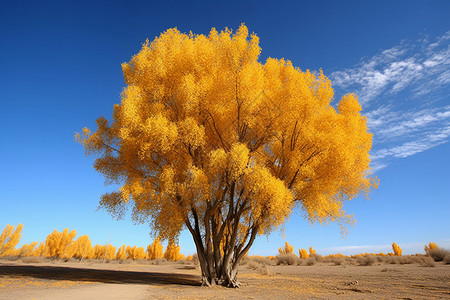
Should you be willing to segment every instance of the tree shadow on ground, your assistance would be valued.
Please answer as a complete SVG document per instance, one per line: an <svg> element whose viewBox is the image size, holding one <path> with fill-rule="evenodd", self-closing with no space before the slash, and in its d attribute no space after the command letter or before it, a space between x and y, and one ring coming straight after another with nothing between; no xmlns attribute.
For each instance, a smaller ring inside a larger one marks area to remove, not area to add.
<svg viewBox="0 0 450 300"><path fill-rule="evenodd" d="M56 280L85 281L105 283L124 284L142 284L165 285L171 284L180 285L200 286L200 276L186 274L168 273L146 272L111 270L65 267L45 266L0 265L0 275L13 276L25 276L43 279Z"/></svg>

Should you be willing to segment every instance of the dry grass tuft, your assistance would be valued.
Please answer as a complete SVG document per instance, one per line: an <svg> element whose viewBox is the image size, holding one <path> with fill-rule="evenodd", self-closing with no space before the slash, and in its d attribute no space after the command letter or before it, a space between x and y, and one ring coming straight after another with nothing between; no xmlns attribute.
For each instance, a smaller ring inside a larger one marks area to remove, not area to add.
<svg viewBox="0 0 450 300"><path fill-rule="evenodd" d="M450 264L450 254L448 255L446 255L443 260L444 263L446 264Z"/></svg>
<svg viewBox="0 0 450 300"><path fill-rule="evenodd" d="M292 253L288 253L290 254L280 254L276 256L277 265L295 265L299 264L297 262L298 259L297 256Z"/></svg>
<svg viewBox="0 0 450 300"><path fill-rule="evenodd" d="M362 256L357 258L357 262L362 266L372 266L376 261L376 259L374 255L365 255L367 256Z"/></svg>
<svg viewBox="0 0 450 300"><path fill-rule="evenodd" d="M426 251L428 256L432 258L434 261L438 262L443 261L446 256L449 255L450 255L450 251L443 248L437 247L433 249L428 249L430 250Z"/></svg>
<svg viewBox="0 0 450 300"><path fill-rule="evenodd" d="M433 259L433 258L426 256L422 257L420 257L421 261L420 265L427 267L435 267L435 265L436 265L434 260Z"/></svg>
<svg viewBox="0 0 450 300"><path fill-rule="evenodd" d="M313 257L310 258L306 260L306 265L308 266L312 266L316 264L317 262L317 260Z"/></svg>
<svg viewBox="0 0 450 300"><path fill-rule="evenodd" d="M27 257L22 257L21 260L23 263L40 263L44 262L45 259L43 257L39 256L29 256Z"/></svg>

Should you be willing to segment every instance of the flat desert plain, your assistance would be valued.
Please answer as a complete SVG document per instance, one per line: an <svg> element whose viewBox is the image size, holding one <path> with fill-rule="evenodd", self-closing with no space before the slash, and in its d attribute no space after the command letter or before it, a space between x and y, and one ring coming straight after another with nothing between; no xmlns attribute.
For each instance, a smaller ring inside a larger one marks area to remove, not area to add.
<svg viewBox="0 0 450 300"><path fill-rule="evenodd" d="M1 260L0 265L0 299L450 299L450 264L436 263L435 267L428 267L415 264L402 265L396 264L377 263L371 266L351 265L337 265L330 263L319 262L311 266L304 265L298 266L273 265L259 266L250 262L240 267L239 278L242 285L238 290L217 286L208 288L200 286L200 268L191 262L154 264L130 262L120 263L115 262L103 263L97 261L75 262L49 261L26 263L20 260L14 261Z"/></svg>

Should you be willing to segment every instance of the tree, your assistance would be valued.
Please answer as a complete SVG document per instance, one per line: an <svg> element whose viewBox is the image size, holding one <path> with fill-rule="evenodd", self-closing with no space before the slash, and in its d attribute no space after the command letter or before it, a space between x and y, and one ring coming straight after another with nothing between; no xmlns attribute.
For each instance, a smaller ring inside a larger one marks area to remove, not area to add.
<svg viewBox="0 0 450 300"><path fill-rule="evenodd" d="M74 246L75 243L74 239L76 235L76 230L69 231L68 227L62 231L64 232L58 232L55 228L54 232L50 233L47 237L45 243L46 252L46 256L51 257L57 258L61 257L66 258L71 258L76 250Z"/></svg>
<svg viewBox="0 0 450 300"><path fill-rule="evenodd" d="M178 245L176 245L175 240L172 238L170 238L166 249L163 256L165 258L169 261L176 261L181 260L185 258L183 254L180 253L180 246Z"/></svg>
<svg viewBox="0 0 450 300"><path fill-rule="evenodd" d="M229 29L219 33L213 28L208 36L181 33L176 29L169 29L152 42L146 42L139 53L122 65L126 86L120 104L115 104L111 123L103 117L97 118L97 130L92 133L87 127L75 137L84 147L87 154L98 155L93 167L105 176L107 183L120 183L119 191L103 194L99 205L120 219L130 206L134 221L151 223L155 235L163 240L176 237L185 227L191 234L196 246L204 285L221 284L234 287L239 285L236 277L238 264L250 248L257 235L268 234L283 224L294 208L300 207L310 222L337 221L344 225L352 219L343 211L343 202L361 194L367 194L376 184L369 167L372 135L367 131L366 118L360 114L361 108L355 95L349 93L341 99L336 108L330 104L333 98L333 91L330 80L321 71L317 73L303 72L287 60L270 58L263 64L257 60L260 54L259 39L254 33L249 36L247 27L242 25L234 35Z"/></svg>
<svg viewBox="0 0 450 300"><path fill-rule="evenodd" d="M309 258L310 255L308 253L306 249L301 248L300 250L299 248L299 256L300 258L305 259Z"/></svg>
<svg viewBox="0 0 450 300"><path fill-rule="evenodd" d="M288 254L292 253L293 255L293 246L292 246L287 242L285 242L285 244L284 248L282 247L281 246L278 250L280 255L281 254Z"/></svg>
<svg viewBox="0 0 450 300"><path fill-rule="evenodd" d="M394 241L392 244L392 248L394 252L394 255L397 256L401 256L402 254L402 250Z"/></svg>
<svg viewBox="0 0 450 300"><path fill-rule="evenodd" d="M157 237L150 246L149 244L147 248L148 259L151 260L153 260L164 257L163 256L163 247L160 243L160 241Z"/></svg>
<svg viewBox="0 0 450 300"><path fill-rule="evenodd" d="M21 232L23 228L23 226L20 222L19 224L14 231L15 226L7 224L2 232L0 236L0 257L3 256L12 255L14 251L14 247L18 244L20 240L22 235Z"/></svg>

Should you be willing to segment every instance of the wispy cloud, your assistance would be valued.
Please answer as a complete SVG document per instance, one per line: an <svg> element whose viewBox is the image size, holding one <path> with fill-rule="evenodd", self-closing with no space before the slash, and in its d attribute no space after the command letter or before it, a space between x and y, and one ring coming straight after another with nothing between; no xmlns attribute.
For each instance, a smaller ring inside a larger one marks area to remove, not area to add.
<svg viewBox="0 0 450 300"><path fill-rule="evenodd" d="M393 252L391 244L384 244L382 245L365 245L343 246L339 247L323 248L317 249L318 252L325 255L339 253L347 255L352 255L360 253L377 253L382 252L384 253ZM411 243L403 243L398 245L403 249L403 254L409 254L424 253L424 246L426 242L413 242ZM449 240L442 239L437 241L439 246L444 248L449 246L450 244Z"/></svg>
<svg viewBox="0 0 450 300"><path fill-rule="evenodd" d="M368 120L369 129L374 135L374 146L372 152L373 170L378 171L387 166L390 159L407 157L425 151L448 141L450 136L450 61L450 30L443 35L431 41L425 39L413 42L404 41L399 45L380 52L369 59L363 60L355 67L332 73L330 77L338 94L344 92L355 92L358 96Z"/></svg>
<svg viewBox="0 0 450 300"><path fill-rule="evenodd" d="M341 71L334 72L330 76L334 85L346 89L353 89L359 96L359 100L363 105L375 99L382 94L395 94L407 88L413 88L414 92L419 96L433 91L437 84L449 83L450 79L450 74L449 70L450 62L450 49L449 45L450 35L450 31L432 43L422 40L415 43L404 42L397 46L383 51L369 59L363 61L355 67Z"/></svg>

